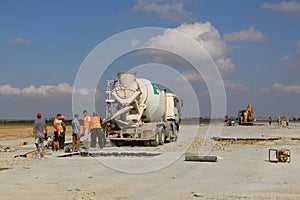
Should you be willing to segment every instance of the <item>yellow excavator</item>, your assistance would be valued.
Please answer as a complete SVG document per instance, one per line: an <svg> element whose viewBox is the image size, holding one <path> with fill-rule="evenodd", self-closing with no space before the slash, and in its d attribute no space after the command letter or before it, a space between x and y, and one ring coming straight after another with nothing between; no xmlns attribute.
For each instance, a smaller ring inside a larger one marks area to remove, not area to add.
<svg viewBox="0 0 300 200"><path fill-rule="evenodd" d="M253 125L255 120L254 114L253 113L253 109L251 104L248 104L247 108L243 110L240 110L238 113L239 126L240 125Z"/></svg>

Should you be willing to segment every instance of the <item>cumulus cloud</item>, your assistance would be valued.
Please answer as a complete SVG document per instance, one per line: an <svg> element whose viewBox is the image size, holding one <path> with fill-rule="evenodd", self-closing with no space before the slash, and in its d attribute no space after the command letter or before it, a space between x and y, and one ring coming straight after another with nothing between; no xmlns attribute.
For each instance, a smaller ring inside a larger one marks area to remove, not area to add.
<svg viewBox="0 0 300 200"><path fill-rule="evenodd" d="M282 2L278 4L275 4L264 2L260 7L265 9L269 9L285 13L286 14L294 14L300 16L300 4L296 2L292 1L288 2L286 1L282 1Z"/></svg>
<svg viewBox="0 0 300 200"><path fill-rule="evenodd" d="M300 94L300 85L285 85L278 83L274 83L271 88L272 90L284 93L287 93Z"/></svg>
<svg viewBox="0 0 300 200"><path fill-rule="evenodd" d="M83 95L87 95L95 92L95 90L94 89L90 89L84 88L73 90L73 87L71 86L67 83L61 83L57 85L42 85L38 87L31 85L22 89L17 87L12 87L10 84L0 85L0 95L23 95L27 96L34 95L39 96L46 97L53 94L73 94L73 92L76 94Z"/></svg>
<svg viewBox="0 0 300 200"><path fill-rule="evenodd" d="M208 57L207 56L196 51L191 51L191 47L185 41L181 41L177 36L172 30L182 33L198 42L209 54L221 71L221 72L226 73L231 72L235 70L235 66L231 58L227 58L226 54L228 50L227 45L223 40L218 30L211 25L212 24L208 22L204 23L199 22L192 24L183 24L176 28L172 29L167 29L163 34L150 39L148 42L148 46L156 48L160 48L169 50L173 50L177 52L182 52L187 53L196 60L200 61Z"/></svg>
<svg viewBox="0 0 300 200"><path fill-rule="evenodd" d="M26 40L22 38L15 38L11 40L11 43L14 44L29 45L32 43L28 40Z"/></svg>
<svg viewBox="0 0 300 200"><path fill-rule="evenodd" d="M180 22L185 21L189 21L193 20L191 16L191 12L189 12L184 9L184 5L183 2L185 1L173 0L163 0L165 1L157 0L138 0L136 6L135 4L132 10L135 11L140 11L153 12L157 14L161 18L175 21Z"/></svg>
<svg viewBox="0 0 300 200"><path fill-rule="evenodd" d="M251 27L247 30L242 30L238 32L226 33L225 32L224 37L223 35L224 40L229 41L261 41L266 39L268 37L265 34L260 31L255 29L254 27Z"/></svg>
<svg viewBox="0 0 300 200"><path fill-rule="evenodd" d="M0 94L7 95L16 95L21 94L21 89L19 88L15 88L8 84L4 84L6 85L0 85Z"/></svg>

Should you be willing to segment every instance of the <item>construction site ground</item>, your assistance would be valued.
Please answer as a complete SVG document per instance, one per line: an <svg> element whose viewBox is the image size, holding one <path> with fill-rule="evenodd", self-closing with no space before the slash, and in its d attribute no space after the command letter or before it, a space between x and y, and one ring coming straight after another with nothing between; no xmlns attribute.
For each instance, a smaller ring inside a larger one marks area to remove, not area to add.
<svg viewBox="0 0 300 200"><path fill-rule="evenodd" d="M291 123L289 128L265 124L257 126L224 126L221 132L206 132L212 128L222 128L223 124L217 123L209 127L209 125L181 125L178 141L155 147L131 144L123 147L116 147L108 143L105 149L91 149L86 156L80 155L74 155L48 150L43 157L33 154L26 157L13 157L34 149L33 138L28 137L32 129L28 128L27 133L22 136L18 134L24 130L21 125L18 130L1 127L0 145L0 186L1 190L0 199L140 199L253 199L300 199L300 140L300 123ZM276 149L286 148L291 150L291 163L272 163L268 161L268 152L269 148ZM217 162L202 162L184 161L186 155L193 154L218 156ZM11 137L3 137L6 129ZM27 145L19 146L20 142L26 141ZM215 142L216 138L222 138L226 140ZM67 133L67 141L71 140L71 135ZM274 140L270 138L278 138Z"/></svg>

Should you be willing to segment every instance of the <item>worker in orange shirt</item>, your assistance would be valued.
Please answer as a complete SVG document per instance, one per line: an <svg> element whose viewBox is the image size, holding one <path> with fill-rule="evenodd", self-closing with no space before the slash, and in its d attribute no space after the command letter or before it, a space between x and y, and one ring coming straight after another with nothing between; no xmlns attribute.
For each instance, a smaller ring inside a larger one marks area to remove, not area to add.
<svg viewBox="0 0 300 200"><path fill-rule="evenodd" d="M93 114L93 116L91 122L91 148L96 148L96 139L98 138L99 147L101 148L101 149L105 147L106 139L104 133L102 132L101 125L101 120L102 122L100 115L99 117L95 111Z"/></svg>
<svg viewBox="0 0 300 200"><path fill-rule="evenodd" d="M88 149L89 144L88 142L90 133L91 125L91 117L88 115L87 110L84 110L83 112L84 118L83 133L84 145L84 149Z"/></svg>
<svg viewBox="0 0 300 200"><path fill-rule="evenodd" d="M290 118L286 117L286 127L290 126L289 125L289 119Z"/></svg>
<svg viewBox="0 0 300 200"><path fill-rule="evenodd" d="M61 115L59 112L56 116L56 118L55 118L53 123L54 129L54 136L52 150L56 150L56 152L59 148L59 137L62 131L61 119Z"/></svg>

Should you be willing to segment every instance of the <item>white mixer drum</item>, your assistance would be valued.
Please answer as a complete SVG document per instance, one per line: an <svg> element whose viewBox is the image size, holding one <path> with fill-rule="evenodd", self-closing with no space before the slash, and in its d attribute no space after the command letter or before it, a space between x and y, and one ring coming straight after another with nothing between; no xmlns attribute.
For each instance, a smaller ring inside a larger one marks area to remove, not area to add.
<svg viewBox="0 0 300 200"><path fill-rule="evenodd" d="M161 122L165 113L165 96L164 92L159 89L155 84L150 81L146 79L141 79L137 78L136 81L140 89L141 93L140 97L138 100L139 104L143 103L146 105L146 109L143 114L141 119L145 122Z"/></svg>

